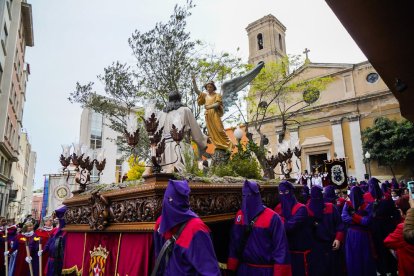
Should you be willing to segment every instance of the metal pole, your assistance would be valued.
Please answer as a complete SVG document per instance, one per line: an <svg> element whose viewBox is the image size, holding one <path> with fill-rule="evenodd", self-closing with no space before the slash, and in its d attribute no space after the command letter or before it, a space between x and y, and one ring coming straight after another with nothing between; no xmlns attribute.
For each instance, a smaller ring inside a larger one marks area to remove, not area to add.
<svg viewBox="0 0 414 276"><path fill-rule="evenodd" d="M369 176L371 179L371 174L370 163L370 159L368 159L368 166Z"/></svg>

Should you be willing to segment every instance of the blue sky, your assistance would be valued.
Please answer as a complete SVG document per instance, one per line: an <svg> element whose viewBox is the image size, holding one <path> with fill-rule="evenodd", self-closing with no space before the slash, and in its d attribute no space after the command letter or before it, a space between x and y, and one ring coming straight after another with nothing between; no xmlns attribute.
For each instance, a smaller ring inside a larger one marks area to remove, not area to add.
<svg viewBox="0 0 414 276"><path fill-rule="evenodd" d="M56 173L60 167L58 160L61 150L60 145L74 142L79 136L81 107L70 104L67 98L77 82L97 81L96 76L102 73L104 67L117 60L134 64L134 60L127 42L134 29L145 31L150 29L159 21L166 21L172 12L175 3L181 3L185 1L155 0L120 0L116 1L102 0L76 0L66 1L39 0L31 1L33 12L35 47L27 49L26 61L30 63L31 71L29 78L23 123L24 128L28 133L32 147L37 153L35 187L43 186L43 174ZM287 27L286 36L286 45L288 54L301 54L306 46L311 50L309 56L312 62L323 62L356 63L367 60L324 1L293 0L195 0L196 7L189 21L189 29L193 39L199 39L213 45L216 51L225 51L234 52L239 47L242 58L247 62L248 50L247 35L245 29L248 24L268 14L273 14Z"/></svg>

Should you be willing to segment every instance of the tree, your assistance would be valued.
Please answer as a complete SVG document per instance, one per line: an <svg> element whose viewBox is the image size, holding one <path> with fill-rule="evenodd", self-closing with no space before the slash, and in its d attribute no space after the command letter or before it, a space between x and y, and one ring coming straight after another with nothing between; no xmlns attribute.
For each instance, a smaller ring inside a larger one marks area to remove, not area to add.
<svg viewBox="0 0 414 276"><path fill-rule="evenodd" d="M371 155L370 159L377 160L381 164L389 167L394 177L395 175L393 167L397 165L406 164L414 160L414 124L406 120L399 122L384 117L380 117L374 120L374 125L362 131L363 148L364 152L368 151Z"/></svg>
<svg viewBox="0 0 414 276"><path fill-rule="evenodd" d="M145 170L145 163L143 162L139 162L134 156L130 156L128 159L129 168L130 168L128 172L127 173L127 180L129 181L141 179L143 174Z"/></svg>
<svg viewBox="0 0 414 276"><path fill-rule="evenodd" d="M104 87L105 95L100 95L93 89L94 83L90 81L87 85L82 85L78 82L75 90L70 95L68 99L71 103L77 103L81 104L82 108L88 108L97 113L101 114L109 120L109 127L122 135L127 125L127 117L135 113L140 114L144 111L138 109L136 106L143 98L142 85L142 78L137 74L128 66L119 62L115 62L104 69L104 74L97 77L103 83ZM145 161L148 157L148 149L149 142L141 120L138 120L138 126L140 129L140 138L136 154ZM123 139L114 141L120 147L123 152L128 152L125 146L126 140L123 135Z"/></svg>
<svg viewBox="0 0 414 276"><path fill-rule="evenodd" d="M192 40L189 33L186 29L188 18L191 14L190 10L194 7L192 0L188 0L185 5L181 6L176 5L172 14L167 22L158 22L154 28L146 32L135 31L128 41L136 60L135 66L131 67L118 61L104 69L104 74L97 77L104 85L105 97L95 91L93 82L83 85L77 82L75 91L70 94L69 100L73 103L79 103L84 107L89 108L96 112L100 113L110 120L110 127L121 134L126 126L126 116L139 104L144 107L146 101L151 100L156 101L158 109L162 109L168 101L168 92L177 90L181 93L183 102L192 110L196 118L202 119L200 108L197 104L197 96L193 91L191 79L192 74L197 74L199 78L204 81L215 79L221 81L244 72L245 67L239 58L228 53L216 53L212 51L207 51L207 47L199 41ZM140 133L142 138L137 146L139 151L138 156L141 160L146 160L148 156L148 138L140 122Z"/></svg>
<svg viewBox="0 0 414 276"><path fill-rule="evenodd" d="M198 74L198 77L206 81L216 79L221 82L227 78L242 73L244 68L241 62L241 59L227 53L216 53L213 51L208 52L205 45L200 41L191 39L190 33L186 31L187 19L191 14L190 10L196 6L192 4L192 0L188 0L185 6L175 6L174 11L167 23L160 22L152 29L146 32L135 31L132 36L128 41L137 62L137 71L143 76L143 85L146 92L146 96L157 100L159 107L163 107L168 101L168 93L171 91L177 91L181 93L183 102L192 110L194 115L198 120L200 113L200 108L197 104L197 96L193 90L191 78L192 74Z"/></svg>
<svg viewBox="0 0 414 276"><path fill-rule="evenodd" d="M251 132L248 136L249 141L247 146L255 155L264 172L265 177L272 179L275 177L274 169L277 164L284 162L286 156L281 153L268 159L267 156L267 151L265 147L268 143L266 135L262 132L262 128L269 118L273 117L280 122L282 128L279 137L279 143L282 143L288 125L293 123L300 124L296 117L298 112L307 108L318 100L320 92L325 89L327 84L332 81L330 77L324 77L302 80L297 72L300 62L300 56L293 56L284 58L277 62L273 62L267 63L265 67L252 83L250 92L246 99L248 103L248 111L249 121L243 116L244 122L247 128L253 128L259 136L259 143L254 142ZM293 73L288 73L290 69Z"/></svg>

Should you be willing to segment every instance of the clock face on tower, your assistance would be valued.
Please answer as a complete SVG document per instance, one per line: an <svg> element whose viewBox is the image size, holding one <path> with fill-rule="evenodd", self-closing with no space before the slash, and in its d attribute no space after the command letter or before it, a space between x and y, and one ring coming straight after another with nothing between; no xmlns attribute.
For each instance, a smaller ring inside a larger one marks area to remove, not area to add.
<svg viewBox="0 0 414 276"><path fill-rule="evenodd" d="M374 73L369 73L366 78L367 82L372 83L374 83L378 81L379 77L379 75L378 74L373 72Z"/></svg>

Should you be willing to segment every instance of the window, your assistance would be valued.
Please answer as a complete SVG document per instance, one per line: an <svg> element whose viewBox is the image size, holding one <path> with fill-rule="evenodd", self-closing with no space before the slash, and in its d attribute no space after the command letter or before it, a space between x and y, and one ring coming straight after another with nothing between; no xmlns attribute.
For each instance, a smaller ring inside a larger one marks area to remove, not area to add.
<svg viewBox="0 0 414 276"><path fill-rule="evenodd" d="M122 154L122 148L123 138L122 136L118 136L116 142L117 150L117 154Z"/></svg>
<svg viewBox="0 0 414 276"><path fill-rule="evenodd" d="M17 100L16 103L16 108L15 113L16 111L16 116L18 116L19 112L19 103L20 105L19 100ZM18 119L20 119L19 117Z"/></svg>
<svg viewBox="0 0 414 276"><path fill-rule="evenodd" d="M8 0L6 3L6 4L9 17L10 21L12 20L11 9L10 8L10 4Z"/></svg>
<svg viewBox="0 0 414 276"><path fill-rule="evenodd" d="M3 69L1 63L0 65L0 86L2 81ZM1 94L1 90L0 92Z"/></svg>
<svg viewBox="0 0 414 276"><path fill-rule="evenodd" d="M97 113L92 113L91 120L91 128L90 147L92 149L97 149L102 147L102 130L103 118L101 114Z"/></svg>
<svg viewBox="0 0 414 276"><path fill-rule="evenodd" d="M283 52L283 46L282 37L280 33L278 37L279 37L279 47Z"/></svg>
<svg viewBox="0 0 414 276"><path fill-rule="evenodd" d="M5 55L7 55L7 51L6 50L7 46L7 42L8 34L7 26L5 23L4 26L3 31L1 37L1 42L4 54Z"/></svg>
<svg viewBox="0 0 414 276"><path fill-rule="evenodd" d="M13 81L10 89L10 91L9 98L11 103L15 102L13 101L14 89L14 85Z"/></svg>
<svg viewBox="0 0 414 276"><path fill-rule="evenodd" d="M7 138L10 130L10 120L8 116L7 115L7 120L6 127L7 127L5 135Z"/></svg>
<svg viewBox="0 0 414 276"><path fill-rule="evenodd" d="M264 49L263 48L264 44L263 40L263 36L260 32L257 36L257 38L258 50Z"/></svg>
<svg viewBox="0 0 414 276"><path fill-rule="evenodd" d="M116 161L115 174L115 181L116 183L120 183L122 179L122 165L123 161L121 159L117 159Z"/></svg>
<svg viewBox="0 0 414 276"><path fill-rule="evenodd" d="M373 72L371 73L369 73L366 77L367 82L370 83L376 83L378 81L379 77L379 75L377 73Z"/></svg>
<svg viewBox="0 0 414 276"><path fill-rule="evenodd" d="M2 156L0 156L0 174L3 174L4 162L4 157Z"/></svg>

